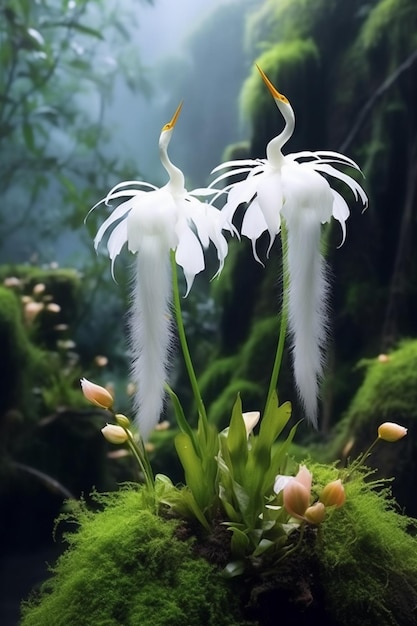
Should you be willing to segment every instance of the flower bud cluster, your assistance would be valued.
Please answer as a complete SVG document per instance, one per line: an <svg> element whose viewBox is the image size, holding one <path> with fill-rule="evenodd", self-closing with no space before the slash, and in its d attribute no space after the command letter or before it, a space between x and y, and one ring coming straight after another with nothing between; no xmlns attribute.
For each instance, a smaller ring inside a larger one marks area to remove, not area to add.
<svg viewBox="0 0 417 626"><path fill-rule="evenodd" d="M278 476L276 480L274 489L276 493L283 492L283 505L287 512L293 517L302 521L315 525L321 524L325 518L326 514L326 509L330 507L340 507L345 503L346 497L344 487L340 479L332 481L325 486L320 495L319 500L311 504L311 489L312 477L311 473L306 466L301 465L296 477L290 477Z"/></svg>

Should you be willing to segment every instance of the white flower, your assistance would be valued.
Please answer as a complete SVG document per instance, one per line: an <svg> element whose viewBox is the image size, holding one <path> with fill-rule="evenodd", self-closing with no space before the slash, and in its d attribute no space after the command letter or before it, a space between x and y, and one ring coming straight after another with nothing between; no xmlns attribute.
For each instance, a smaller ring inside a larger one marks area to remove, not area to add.
<svg viewBox="0 0 417 626"><path fill-rule="evenodd" d="M147 249L150 244L156 247L161 255L175 249L175 260L183 269L187 284L187 295L191 287L195 276L205 268L203 249L209 246L210 240L216 246L219 263L218 274L222 270L227 252L227 243L221 231L221 214L219 210L207 203L198 200L197 196L211 196L218 190L210 189L198 189L188 192L184 185L184 174L168 160L167 150L174 127L181 109L180 105L171 121L163 127L159 141L160 159L170 178L167 184L161 188L143 181L126 181L118 184L110 190L106 197L99 201L92 210L104 202L107 206L111 201L126 198L111 214L100 227L94 240L96 250L109 227L114 227L107 244L113 272L114 261L126 243L131 253L137 253Z"/></svg>
<svg viewBox="0 0 417 626"><path fill-rule="evenodd" d="M170 344L170 305L171 293L170 253L174 251L176 263L182 267L186 278L188 294L195 276L205 268L203 249L213 242L216 247L219 264L218 274L222 269L227 252L227 243L222 233L220 211L211 205L200 201L196 196L211 196L218 190L200 189L188 192L185 187L183 174L169 159L167 149L181 109L180 105L169 123L163 127L159 140L159 149L161 161L169 176L169 182L160 189L148 182L130 181L119 183L95 206L115 200L124 199L100 227L94 241L96 249L107 231L113 226L107 245L113 272L114 262L125 243L131 252L137 254L137 265L130 321L130 332L132 356L132 378L137 389L135 399L138 424L142 438L146 440L158 421L163 407L164 389L167 376L167 361Z"/></svg>
<svg viewBox="0 0 417 626"><path fill-rule="evenodd" d="M325 176L331 176L345 183L366 209L367 197L361 186L351 177L337 170L332 164L360 169L350 158L336 152L326 151L313 152L307 151L283 155L281 149L293 133L295 126L294 112L287 98L278 92L260 68L258 68L286 122L284 130L269 142L266 149L266 159L249 159L225 162L213 171L229 168L212 182L213 186L230 177L247 175L245 179L226 185L223 191L228 191L227 201L222 210L227 226L232 232L236 230L232 223L235 212L240 204L247 203L240 233L251 240L255 258L259 261L256 249L256 241L267 230L271 239L268 252L281 228L281 218L285 221L287 233L287 253L286 264L289 275L289 288L288 301L289 327L293 341L293 359L296 384L307 416L313 423L317 424L317 399L319 382L323 371L323 347L327 333L327 286L325 267L320 251L321 225L333 218L340 223L342 230L342 244L345 238L346 230L345 223L349 215L349 209L343 197L331 187Z"/></svg>

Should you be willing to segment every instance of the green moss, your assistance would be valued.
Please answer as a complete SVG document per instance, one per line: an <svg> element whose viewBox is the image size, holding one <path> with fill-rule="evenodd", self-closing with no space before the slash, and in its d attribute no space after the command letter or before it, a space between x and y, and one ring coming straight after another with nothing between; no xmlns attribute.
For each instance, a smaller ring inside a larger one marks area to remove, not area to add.
<svg viewBox="0 0 417 626"><path fill-rule="evenodd" d="M279 316L273 316L256 322L252 327L250 336L240 352L236 374L237 377L244 378L260 384L266 389L269 382L270 373L271 373L278 340L279 328Z"/></svg>
<svg viewBox="0 0 417 626"><path fill-rule="evenodd" d="M379 424L385 421L395 421L407 423L417 415L417 341L403 341L397 350L390 353L385 360L374 359L361 361L359 365L365 373L363 382L355 395L347 412L338 427L338 434L333 443L332 448L336 457L349 438L356 437L364 431L374 438Z"/></svg>
<svg viewBox="0 0 417 626"><path fill-rule="evenodd" d="M411 23L415 22L417 10L415 3L405 0L382 0L378 2L370 13L361 31L360 40L362 45L365 50L370 49L376 46L380 43L381 39L387 36L391 44L395 39L403 28L408 37L413 34L409 27ZM416 38L411 37L409 42L412 46L412 40Z"/></svg>
<svg viewBox="0 0 417 626"><path fill-rule="evenodd" d="M354 458L366 450L376 437L378 426L385 421L397 422L409 429L409 435L398 443L392 444L382 441L376 446L367 462L372 467L377 468L378 476L384 477L395 476L393 492L400 505L405 508L409 515L417 515L417 505L414 493L414 485L417 478L417 443L413 433L416 429L417 411L417 341L409 340L401 343L399 347L388 355L386 360L372 359L359 363L365 372L364 379L341 422L337 426L327 450L327 460L348 456Z"/></svg>
<svg viewBox="0 0 417 626"><path fill-rule="evenodd" d="M376 416L383 421L394 415L398 418L404 419L416 414L417 400L417 341L404 341L398 349L388 355L388 360L382 362L377 359L370 361L363 361L362 365L366 368L366 375L362 385L352 402L348 412L351 424L358 424L362 421L368 421Z"/></svg>
<svg viewBox="0 0 417 626"><path fill-rule="evenodd" d="M237 356L232 356L230 357L226 357L212 361L204 373L199 381L200 390L205 402L209 405L217 399L235 376L237 365L239 360Z"/></svg>
<svg viewBox="0 0 417 626"><path fill-rule="evenodd" d="M2 358L0 362L0 415L11 409L17 409L25 412L33 410L33 399L32 388L36 379L40 380L42 373L46 371L45 355L31 344L28 338L26 330L23 324L21 307L14 293L8 288L0 287L0 344L2 348Z"/></svg>
<svg viewBox="0 0 417 626"><path fill-rule="evenodd" d="M21 626L66 626L78 624L85 626L202 626L238 626L243 623L235 619L236 602L217 570L206 561L193 555L192 542L175 539L176 523L160 519L144 507L141 493L133 489L126 489L102 499L105 508L96 515L82 509L77 515L79 526L77 533L67 536L71 547L59 560L54 570L54 577L43 586L41 595L24 605Z"/></svg>
<svg viewBox="0 0 417 626"><path fill-rule="evenodd" d="M363 476L356 474L353 479L345 482L346 502L343 507L332 512L320 529L321 535L317 543L317 553L320 563L320 576L325 594L324 601L336 624L343 626L394 626L415 624L417 600L417 539L407 532L411 524L416 529L416 522L398 513L387 489L375 491L377 485L364 481ZM309 465L316 485L320 487L336 477L337 472L329 466Z"/></svg>
<svg viewBox="0 0 417 626"><path fill-rule="evenodd" d="M310 81L314 80L312 76L317 73L319 57L318 49L312 39L295 39L277 44L266 51L257 60L258 64L279 89L291 91L291 100L293 103L295 89L298 93L301 79L300 73ZM244 84L241 95L241 107L244 117L256 118L263 114L268 109L274 113L276 118L280 118L276 111L276 106L271 96L259 76L259 72L254 68L251 74Z"/></svg>

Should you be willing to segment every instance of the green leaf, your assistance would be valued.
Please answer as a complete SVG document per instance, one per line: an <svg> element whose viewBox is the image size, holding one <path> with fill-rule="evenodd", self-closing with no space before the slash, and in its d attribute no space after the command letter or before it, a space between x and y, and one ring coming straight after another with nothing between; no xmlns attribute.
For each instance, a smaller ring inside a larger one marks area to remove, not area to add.
<svg viewBox="0 0 417 626"><path fill-rule="evenodd" d="M230 454L230 458L233 469L233 474L238 481L241 480L245 467L248 455L248 446L246 429L242 413L242 405L239 393L238 395L233 408L227 436L227 443Z"/></svg>
<svg viewBox="0 0 417 626"><path fill-rule="evenodd" d="M247 554L250 544L248 536L238 528L232 526L228 528L232 531L231 546L231 552L234 557L243 557Z"/></svg>
<svg viewBox="0 0 417 626"><path fill-rule="evenodd" d="M74 21L71 25L72 28L87 35L94 37L101 40L105 40L101 32L97 30L87 26L81 24Z"/></svg>
<svg viewBox="0 0 417 626"><path fill-rule="evenodd" d="M291 416L291 402L286 402L279 407L277 395L274 391L272 395L267 407L266 412L262 419L259 432L258 440L261 447L267 446L270 449L277 438L287 424Z"/></svg>
<svg viewBox="0 0 417 626"><path fill-rule="evenodd" d="M270 467L271 459L271 452L273 444L288 422L291 416L291 404L287 402L280 406L277 406L277 397L274 391L268 406L266 413L262 420L258 437L254 438L252 449L256 466L258 471L267 472Z"/></svg>
<svg viewBox="0 0 417 626"><path fill-rule="evenodd" d="M282 473L283 469L283 463L287 456L290 447L295 435L298 426L300 422L297 422L291 429L286 440L275 449L272 455L270 466L265 474L262 487L263 493L269 492L272 488L276 475Z"/></svg>
<svg viewBox="0 0 417 626"><path fill-rule="evenodd" d="M202 461L195 451L191 438L185 433L179 433L175 438L175 445L179 458L184 469L186 485L188 486L192 493L198 506L203 510L211 506L213 502L213 486L212 481L208 480L207 474L203 467Z"/></svg>
<svg viewBox="0 0 417 626"><path fill-rule="evenodd" d="M238 561L229 562L224 569L223 568L222 575L226 578L230 578L238 576L244 573L244 561L240 560Z"/></svg>
<svg viewBox="0 0 417 626"><path fill-rule="evenodd" d="M184 433L188 435L192 442L195 451L200 457L201 453L199 449L195 434L193 430L190 426L185 416L182 406L178 397L168 384L165 387L167 391L170 396L172 402L177 423L180 430Z"/></svg>
<svg viewBox="0 0 417 626"><path fill-rule="evenodd" d="M253 553L253 556L259 556L264 553L268 550L275 546L274 542L264 538L264 539L261 540L256 548Z"/></svg>
<svg viewBox="0 0 417 626"><path fill-rule="evenodd" d="M35 141L34 136L33 127L29 122L25 121L22 126L22 130L23 136L26 146L29 150L33 152L35 149Z"/></svg>

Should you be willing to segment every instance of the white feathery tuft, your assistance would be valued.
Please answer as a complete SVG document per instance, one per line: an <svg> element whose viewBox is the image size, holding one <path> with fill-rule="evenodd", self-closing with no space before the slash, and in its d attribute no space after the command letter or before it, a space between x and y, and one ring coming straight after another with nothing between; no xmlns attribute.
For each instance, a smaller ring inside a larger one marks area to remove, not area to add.
<svg viewBox="0 0 417 626"><path fill-rule="evenodd" d="M314 212L305 209L291 217L287 222L288 237L287 242L287 267L289 274L288 316L290 333L292 337L292 350L294 374L297 389L307 417L316 428L317 420L319 385L323 374L324 360L324 348L328 332L327 298L328 292L328 283L326 277L326 265L320 251L321 225Z"/></svg>
<svg viewBox="0 0 417 626"><path fill-rule="evenodd" d="M133 299L130 317L130 339L132 358L131 375L136 387L134 408L136 415L135 420L142 438L146 441L158 422L163 408L168 365L168 359L171 340L170 306L171 290L171 273L169 253L161 245L158 237L144 236L137 257L137 261L133 292Z"/></svg>

